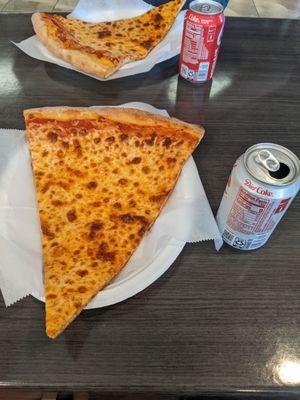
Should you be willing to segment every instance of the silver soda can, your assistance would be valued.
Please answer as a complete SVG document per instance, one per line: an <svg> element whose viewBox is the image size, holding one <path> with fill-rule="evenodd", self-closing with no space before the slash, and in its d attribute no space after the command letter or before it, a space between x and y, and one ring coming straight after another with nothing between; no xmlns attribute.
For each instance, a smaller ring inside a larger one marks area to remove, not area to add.
<svg viewBox="0 0 300 400"><path fill-rule="evenodd" d="M270 143L261 143L251 147L235 162L230 176L216 217L220 232L224 241L233 247L240 250L249 250L256 249L264 245L267 241L299 190L300 184L300 162L296 155L289 150L282 146Z"/></svg>

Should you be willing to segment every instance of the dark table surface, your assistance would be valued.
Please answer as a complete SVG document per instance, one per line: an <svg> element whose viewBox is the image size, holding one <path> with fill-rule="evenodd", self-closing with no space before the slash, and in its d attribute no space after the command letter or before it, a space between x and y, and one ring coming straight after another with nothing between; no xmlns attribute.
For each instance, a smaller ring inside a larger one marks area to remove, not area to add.
<svg viewBox="0 0 300 400"><path fill-rule="evenodd" d="M106 392L136 393L140 392L188 394L211 393L300 392L300 237L299 214L300 202L298 197L294 202L268 243L260 250L246 253L235 251L226 246L217 254L211 242L188 244L171 268L157 281L141 293L122 303L102 309L83 312L56 341L49 340L44 333L44 305L30 296L7 309L0 299L0 386L54 389L91 389ZM131 101L143 101L167 110L172 115L193 123L203 122L207 134L195 153L195 159L213 211L217 210L233 162L252 144L269 141L284 145L299 155L300 97L299 53L300 49L300 21L264 19L228 18L220 56L210 93L209 105L206 100L210 86L196 87L178 80L177 70L178 58L157 66L149 73L125 79L101 82L75 72L30 58L13 45L9 40L20 41L32 34L29 15L0 15L0 127L24 129L22 110L29 107L60 105L82 106L99 105L116 105Z"/></svg>

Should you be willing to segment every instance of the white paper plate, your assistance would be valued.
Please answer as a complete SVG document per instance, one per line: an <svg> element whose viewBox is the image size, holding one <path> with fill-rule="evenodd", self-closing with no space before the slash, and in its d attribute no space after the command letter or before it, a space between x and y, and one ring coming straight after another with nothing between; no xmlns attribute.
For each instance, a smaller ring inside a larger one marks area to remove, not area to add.
<svg viewBox="0 0 300 400"><path fill-rule="evenodd" d="M43 300L44 293L40 228L29 150L24 131L19 131L11 129L0 129L0 247L1 251L0 266L0 286L6 306L8 306L28 295L34 293L34 297ZM146 288L166 271L172 264L181 251L186 242L197 242L205 240L222 240L194 161L191 156L183 167L175 187L171 195L159 216L124 268L112 282L91 301L87 308L103 307L125 300ZM119 106L139 109L164 116L168 116L167 111L157 109L147 103L131 102Z"/></svg>
<svg viewBox="0 0 300 400"><path fill-rule="evenodd" d="M134 267L132 269L130 260L128 263L118 275L106 288L99 292L91 302L87 305L85 309L90 309L99 308L115 304L125 300L133 296L148 287L160 277L173 263L181 252L185 245L185 243L171 237L168 237L165 245L156 256L153 262L150 262L149 265L143 266L141 269ZM187 177L196 173L197 173L197 168L193 159L185 167L187 168L185 176ZM39 296L35 293L31 293L34 297L44 302L44 298ZM142 241L147 241L147 235Z"/></svg>
<svg viewBox="0 0 300 400"><path fill-rule="evenodd" d="M122 273L128 267L124 267L123 271L103 290L99 292L95 298L84 308L87 309L92 309L99 308L115 304L123 301L131 297L145 289L158 279L173 263L181 252L185 244L184 242L180 242L175 239L171 238L169 242L165 248L157 257L154 262L145 268L130 274L123 278L122 277ZM44 298L39 297L36 293L31 294L36 298L44 302Z"/></svg>

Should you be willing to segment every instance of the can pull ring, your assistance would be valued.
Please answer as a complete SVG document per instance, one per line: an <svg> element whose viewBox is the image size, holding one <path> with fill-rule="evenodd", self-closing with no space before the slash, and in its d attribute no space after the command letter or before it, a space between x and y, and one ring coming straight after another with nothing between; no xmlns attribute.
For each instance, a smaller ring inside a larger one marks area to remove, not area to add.
<svg viewBox="0 0 300 400"><path fill-rule="evenodd" d="M260 151L259 151L255 159L256 161L257 162L263 166L268 170L272 172L278 171L280 167L280 163L279 162L273 155L270 151L266 150L262 150Z"/></svg>
<svg viewBox="0 0 300 400"><path fill-rule="evenodd" d="M203 4L202 6L201 4L200 11L204 13L208 13L210 10L211 6L208 4Z"/></svg>

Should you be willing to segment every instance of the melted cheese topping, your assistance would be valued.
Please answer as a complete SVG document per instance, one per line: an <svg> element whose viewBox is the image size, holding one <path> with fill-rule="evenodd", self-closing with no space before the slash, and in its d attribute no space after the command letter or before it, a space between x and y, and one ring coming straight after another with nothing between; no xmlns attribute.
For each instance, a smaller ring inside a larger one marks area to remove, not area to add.
<svg viewBox="0 0 300 400"><path fill-rule="evenodd" d="M103 57L104 51L107 56L110 53L117 57L125 57L131 60L137 60L145 57L162 39L170 29L184 1L180 0L174 0L155 8L140 16L128 19L94 24L81 21L76 19L68 18L58 15L41 13L42 17L48 28L48 32L60 39L63 47L85 51L94 54L99 57Z"/></svg>
<svg viewBox="0 0 300 400"><path fill-rule="evenodd" d="M173 189L183 165L199 141L199 134L192 135L185 127L178 124L163 125L152 123L131 124L94 113L91 119L81 113L69 120L67 112L57 120L48 113L30 111L26 115L26 130L30 145L36 186L42 233L46 302L46 316L47 334L54 338L82 310L92 297L114 277L126 263L147 231L156 219L162 207ZM76 109L72 109L72 114L76 114Z"/></svg>

